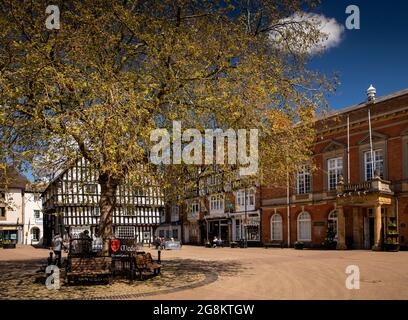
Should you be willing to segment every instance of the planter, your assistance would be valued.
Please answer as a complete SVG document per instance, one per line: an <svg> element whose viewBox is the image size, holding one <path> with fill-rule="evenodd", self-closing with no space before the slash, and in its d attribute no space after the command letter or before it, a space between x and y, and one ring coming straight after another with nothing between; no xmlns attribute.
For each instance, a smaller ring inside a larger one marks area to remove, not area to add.
<svg viewBox="0 0 408 320"><path fill-rule="evenodd" d="M294 247L295 249L299 250L303 250L304 246L304 243L302 242L295 242Z"/></svg>
<svg viewBox="0 0 408 320"><path fill-rule="evenodd" d="M210 242L206 242L208 243L205 243L205 247L207 248L211 248L212 246Z"/></svg>
<svg viewBox="0 0 408 320"><path fill-rule="evenodd" d="M338 242L335 241L331 242L323 243L323 248L327 250L335 250L337 246L337 243Z"/></svg>
<svg viewBox="0 0 408 320"><path fill-rule="evenodd" d="M230 245L231 248L236 248L237 247L237 243L235 242L231 242Z"/></svg>
<svg viewBox="0 0 408 320"><path fill-rule="evenodd" d="M2 245L3 249L14 249L16 248L16 244L4 244Z"/></svg>
<svg viewBox="0 0 408 320"><path fill-rule="evenodd" d="M399 244L390 244L384 243L384 250L390 252L395 252L399 251Z"/></svg>

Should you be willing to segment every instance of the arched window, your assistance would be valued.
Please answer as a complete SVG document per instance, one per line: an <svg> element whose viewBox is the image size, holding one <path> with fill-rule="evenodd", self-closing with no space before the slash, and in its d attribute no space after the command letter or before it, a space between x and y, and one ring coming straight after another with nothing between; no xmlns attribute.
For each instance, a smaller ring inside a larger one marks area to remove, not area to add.
<svg viewBox="0 0 408 320"><path fill-rule="evenodd" d="M333 210L329 213L328 218L328 228L332 228L332 229L335 234L335 239L337 239L338 235L338 220L337 211L335 210Z"/></svg>
<svg viewBox="0 0 408 320"><path fill-rule="evenodd" d="M311 241L311 217L309 213L307 212L302 212L298 215L297 222L297 235L298 241Z"/></svg>
<svg viewBox="0 0 408 320"><path fill-rule="evenodd" d="M40 229L36 227L33 227L31 230L31 240L34 241L39 241L40 239Z"/></svg>
<svg viewBox="0 0 408 320"><path fill-rule="evenodd" d="M283 240L282 231L282 218L280 214L275 213L271 218L271 240Z"/></svg>

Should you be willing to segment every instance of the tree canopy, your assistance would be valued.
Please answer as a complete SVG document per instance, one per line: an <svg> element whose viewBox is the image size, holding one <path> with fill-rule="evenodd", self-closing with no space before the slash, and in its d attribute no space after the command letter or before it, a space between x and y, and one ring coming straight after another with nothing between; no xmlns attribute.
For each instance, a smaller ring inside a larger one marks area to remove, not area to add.
<svg viewBox="0 0 408 320"><path fill-rule="evenodd" d="M52 1L60 10L60 29L48 30L45 24L47 3L43 1L21 1L3 0L0 5L0 127L1 163L31 164L33 172L40 176L66 168L76 157L84 157L99 172L102 189L107 195L101 199L102 221L111 213L115 188L122 178L136 176L138 163L149 164L150 132L157 128L171 129L174 121L181 121L184 128L194 128L202 132L208 128L259 129L259 176L263 182L279 181L290 170L294 170L308 157L313 136L311 120L322 103L323 93L331 88L329 81L305 67L311 56L309 48L315 46L325 37L313 23L287 20L291 15L307 10L315 5L315 1L288 0L202 1L194 0ZM161 167L161 182L164 189L182 189L189 183L186 172L193 172L197 168L188 164L172 165Z"/></svg>

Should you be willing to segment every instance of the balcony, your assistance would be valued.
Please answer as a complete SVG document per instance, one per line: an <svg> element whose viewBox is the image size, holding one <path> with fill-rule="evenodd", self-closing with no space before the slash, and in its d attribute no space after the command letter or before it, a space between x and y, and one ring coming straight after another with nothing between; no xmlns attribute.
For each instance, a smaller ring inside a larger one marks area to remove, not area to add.
<svg viewBox="0 0 408 320"><path fill-rule="evenodd" d="M337 203L344 205L351 204L370 205L377 202L381 202L384 204L391 204L391 198L394 194L390 186L391 185L390 181L387 181L380 178L378 172L376 172L373 179L369 181L358 183L344 183L343 177L340 177L339 182L336 189L337 197Z"/></svg>

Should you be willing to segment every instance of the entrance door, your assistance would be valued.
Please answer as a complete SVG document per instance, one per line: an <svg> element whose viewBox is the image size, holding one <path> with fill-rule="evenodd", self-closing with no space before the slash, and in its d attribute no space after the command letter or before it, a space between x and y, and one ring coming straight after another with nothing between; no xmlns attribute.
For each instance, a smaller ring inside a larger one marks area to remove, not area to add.
<svg viewBox="0 0 408 320"><path fill-rule="evenodd" d="M220 234L220 238L224 241L228 241L229 240L228 233L228 225L224 224L221 224L220 228L221 230Z"/></svg>
<svg viewBox="0 0 408 320"><path fill-rule="evenodd" d="M369 217L369 236L370 242L369 241L369 246L371 249L374 244L374 217Z"/></svg>

